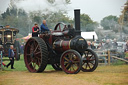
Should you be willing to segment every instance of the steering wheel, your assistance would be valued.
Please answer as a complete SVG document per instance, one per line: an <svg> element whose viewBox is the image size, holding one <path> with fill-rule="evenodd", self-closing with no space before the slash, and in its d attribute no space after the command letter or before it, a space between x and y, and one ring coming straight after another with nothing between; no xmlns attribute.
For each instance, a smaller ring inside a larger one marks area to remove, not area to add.
<svg viewBox="0 0 128 85"><path fill-rule="evenodd" d="M60 31L60 32L67 28L65 24L63 23L59 23L55 26L54 31Z"/></svg>

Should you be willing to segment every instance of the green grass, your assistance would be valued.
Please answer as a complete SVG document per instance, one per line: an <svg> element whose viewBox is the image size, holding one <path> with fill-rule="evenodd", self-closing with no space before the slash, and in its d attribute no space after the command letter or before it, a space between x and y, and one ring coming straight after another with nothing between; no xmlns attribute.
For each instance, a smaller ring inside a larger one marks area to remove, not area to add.
<svg viewBox="0 0 128 85"><path fill-rule="evenodd" d="M68 84L75 85L80 85L78 84L87 85L127 85L128 83L128 65L124 64L124 62L118 61L114 64L112 64L109 66L98 66L94 72L82 72L82 71L75 75L68 75L66 74L62 71L52 71L54 70L51 65L48 65L46 68L46 70L50 70L51 71L46 71L42 73L39 74L35 73L34 74L29 72L28 71L26 67L25 67L23 55L21 55L21 59L19 61L15 61L14 67L17 69L10 70L12 69L10 68L4 68L4 71L0 71L0 85L10 85L10 82L13 85L42 85L40 84L49 85L54 85L52 84L59 85L70 85ZM5 64L9 63L9 59L4 57L4 62Z"/></svg>
<svg viewBox="0 0 128 85"><path fill-rule="evenodd" d="M125 53L125 57L128 57L128 53Z"/></svg>
<svg viewBox="0 0 128 85"><path fill-rule="evenodd" d="M27 68L25 67L24 58L22 54L20 58L22 58L18 61L15 60L14 64L14 68L17 68L12 70L10 66L8 68L4 67L4 70L7 71L27 71ZM8 58L9 57L3 57L3 61L6 65L7 64L10 62ZM44 70L54 70L51 65L47 65L46 69Z"/></svg>
<svg viewBox="0 0 128 85"><path fill-rule="evenodd" d="M113 63L110 64L115 66L116 65L123 65L127 64L123 61L117 60Z"/></svg>
<svg viewBox="0 0 128 85"><path fill-rule="evenodd" d="M4 70L7 71L27 71L27 68L25 67L24 58L22 54L20 58L22 58L18 61L15 60L14 65L15 68L17 68L12 70L10 66L9 68L4 67ZM116 62L110 64L115 66L116 65L122 65L127 64L125 62L118 60L116 60ZM7 64L10 62L8 58L9 57L3 57L3 61L6 65ZM44 70L54 70L51 65L47 65L46 69Z"/></svg>

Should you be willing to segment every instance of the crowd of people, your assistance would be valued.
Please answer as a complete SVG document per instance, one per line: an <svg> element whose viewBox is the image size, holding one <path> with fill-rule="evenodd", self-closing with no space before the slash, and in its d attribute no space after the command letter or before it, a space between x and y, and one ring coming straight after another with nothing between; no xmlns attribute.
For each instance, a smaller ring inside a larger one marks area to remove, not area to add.
<svg viewBox="0 0 128 85"><path fill-rule="evenodd" d="M112 41L111 42L108 38L105 42L101 41L103 42L97 42L99 43L92 41L94 42L87 41L88 45L88 49L89 48L93 50L104 50L107 49L105 50L112 49L116 49L114 50L118 49L118 44L116 39L115 39ZM128 52L128 41L127 39L126 44L122 44L122 51L124 52Z"/></svg>
<svg viewBox="0 0 128 85"><path fill-rule="evenodd" d="M103 55L104 54L104 51L103 50L114 50L114 51L118 51L118 49L122 51L120 53L123 53L124 54L124 53L128 53L128 39L125 44L122 44L122 46L120 48L118 48L119 45L118 45L118 43L116 39L113 40L112 42L108 39L105 42L98 42L98 43L97 42L90 42L90 41L87 41L88 44L88 48L94 50L94 51L103 51L103 53L98 54L98 58L103 60L105 64L105 66L107 64L107 60L106 60L107 59L105 56L104 57L102 56L101 58L99 55ZM126 56L119 56L122 57L122 58ZM111 59L112 60L112 59ZM113 62L113 61L112 62Z"/></svg>

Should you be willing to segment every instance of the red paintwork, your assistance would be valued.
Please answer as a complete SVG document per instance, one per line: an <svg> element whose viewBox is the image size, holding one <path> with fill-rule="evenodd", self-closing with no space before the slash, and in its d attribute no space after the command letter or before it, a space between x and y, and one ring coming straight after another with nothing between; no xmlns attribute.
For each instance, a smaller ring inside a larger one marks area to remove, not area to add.
<svg viewBox="0 0 128 85"><path fill-rule="evenodd" d="M70 48L70 42L68 41L62 41L62 44L61 44L63 51L69 50Z"/></svg>

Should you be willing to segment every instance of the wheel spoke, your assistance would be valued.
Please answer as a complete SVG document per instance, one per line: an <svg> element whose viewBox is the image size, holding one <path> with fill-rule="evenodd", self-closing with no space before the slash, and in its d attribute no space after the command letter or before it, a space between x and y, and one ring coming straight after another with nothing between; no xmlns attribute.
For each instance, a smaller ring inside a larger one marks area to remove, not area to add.
<svg viewBox="0 0 128 85"><path fill-rule="evenodd" d="M94 61L96 59L91 59L88 61Z"/></svg>
<svg viewBox="0 0 128 85"><path fill-rule="evenodd" d="M32 64L32 60L31 62L27 65L31 65Z"/></svg>
<svg viewBox="0 0 128 85"><path fill-rule="evenodd" d="M91 68L88 62L87 65L91 70Z"/></svg>
<svg viewBox="0 0 128 85"><path fill-rule="evenodd" d="M65 57L63 58L68 61L69 61L69 59Z"/></svg>
<svg viewBox="0 0 128 85"><path fill-rule="evenodd" d="M89 61L89 63L91 63L94 67L95 64Z"/></svg>
<svg viewBox="0 0 128 85"><path fill-rule="evenodd" d="M34 53L37 55L41 53L40 51L38 52Z"/></svg>
<svg viewBox="0 0 128 85"><path fill-rule="evenodd" d="M68 54L71 61L72 61L73 55L74 54Z"/></svg>
<svg viewBox="0 0 128 85"><path fill-rule="evenodd" d="M70 64L69 63L66 65L66 68L67 70Z"/></svg>
<svg viewBox="0 0 128 85"><path fill-rule="evenodd" d="M78 64L72 64L75 65L77 68L78 66Z"/></svg>
<svg viewBox="0 0 128 85"><path fill-rule="evenodd" d="M37 45L34 51L35 53L36 51L39 46L40 45Z"/></svg>
<svg viewBox="0 0 128 85"><path fill-rule="evenodd" d="M71 66L74 71L75 71L74 67L72 66L74 65Z"/></svg>
<svg viewBox="0 0 128 85"><path fill-rule="evenodd" d="M78 63L80 62L78 61L73 61L73 63L77 64Z"/></svg>
<svg viewBox="0 0 128 85"><path fill-rule="evenodd" d="M88 52L86 57L88 57L89 52Z"/></svg>
<svg viewBox="0 0 128 85"><path fill-rule="evenodd" d="M65 61L64 64L68 64L70 62Z"/></svg>
<svg viewBox="0 0 128 85"><path fill-rule="evenodd" d="M87 69L87 63L85 68Z"/></svg>
<svg viewBox="0 0 128 85"><path fill-rule="evenodd" d="M41 59L37 58L37 63L38 67L40 64L40 60Z"/></svg>

